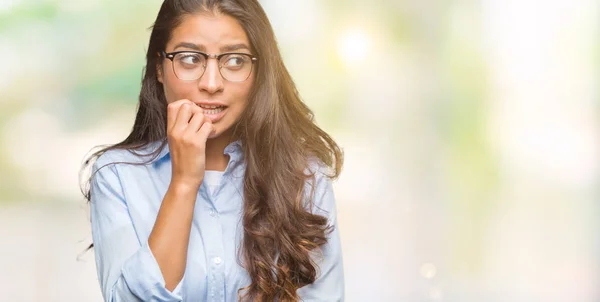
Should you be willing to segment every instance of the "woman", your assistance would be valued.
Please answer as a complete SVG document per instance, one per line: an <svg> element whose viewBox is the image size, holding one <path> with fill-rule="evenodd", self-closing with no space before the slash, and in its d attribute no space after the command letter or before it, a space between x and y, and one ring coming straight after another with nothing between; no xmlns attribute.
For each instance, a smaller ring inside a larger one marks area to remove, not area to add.
<svg viewBox="0 0 600 302"><path fill-rule="evenodd" d="M331 180L339 176L342 165L342 152L333 139L314 124L312 112L302 102L291 78L282 61L270 23L257 0L165 0L151 32L137 114L131 134L122 142L94 153L90 159L95 159L86 198L90 201L92 230L99 280L105 301L343 301L344 287L341 250Z"/></svg>

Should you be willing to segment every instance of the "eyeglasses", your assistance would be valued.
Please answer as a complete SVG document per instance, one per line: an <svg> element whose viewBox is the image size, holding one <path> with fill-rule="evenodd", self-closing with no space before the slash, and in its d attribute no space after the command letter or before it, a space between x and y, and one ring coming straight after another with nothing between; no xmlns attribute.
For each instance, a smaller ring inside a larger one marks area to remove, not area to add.
<svg viewBox="0 0 600 302"><path fill-rule="evenodd" d="M259 59L247 53L235 53L209 54L197 51L180 51L167 53L164 51L160 51L162 56L172 61L173 71L179 80L190 81L194 81L200 79L203 75L206 69L207 63L209 58L215 58L218 62L219 72L224 79L231 82L242 82L248 79L252 71L254 63Z"/></svg>

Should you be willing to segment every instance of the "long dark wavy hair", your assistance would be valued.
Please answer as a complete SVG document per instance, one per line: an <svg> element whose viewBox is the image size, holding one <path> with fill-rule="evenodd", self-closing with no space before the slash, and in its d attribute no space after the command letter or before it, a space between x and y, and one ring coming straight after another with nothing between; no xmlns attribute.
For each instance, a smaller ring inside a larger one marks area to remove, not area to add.
<svg viewBox="0 0 600 302"><path fill-rule="evenodd" d="M184 16L197 13L221 13L235 18L245 30L254 53L259 58L254 83L249 96L248 104L233 130L233 136L241 141L246 165L243 192L244 203L243 220L244 237L239 256L241 264L247 271L252 281L250 285L237 291L240 300L263 301L298 301L297 289L314 282L317 276L317 265L311 258L311 251L319 251L321 246L327 242L327 234L333 229L325 217L311 213L313 192L305 192L305 182L314 181L315 173L306 174L310 160L316 159L329 168L328 177L334 179L339 176L343 162L343 152L330 136L315 124L313 113L302 101L292 79L283 63L271 25L265 13L257 0L165 0L161 7L151 32L135 121L131 133L122 142L102 148L89 156L82 167L82 171L103 153L113 149L123 149L136 153L150 143L160 141L161 145L144 164L151 162L166 145L167 103L162 85L157 78L157 66L161 66L163 59L156 54L165 49L173 30L180 24ZM90 181L93 175L88 178L82 193L90 201ZM310 196L308 206L303 196Z"/></svg>

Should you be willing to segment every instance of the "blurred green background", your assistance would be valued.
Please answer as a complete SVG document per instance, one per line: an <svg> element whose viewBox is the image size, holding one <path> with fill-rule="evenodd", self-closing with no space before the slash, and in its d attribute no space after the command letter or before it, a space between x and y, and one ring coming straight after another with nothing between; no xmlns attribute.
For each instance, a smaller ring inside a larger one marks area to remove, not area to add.
<svg viewBox="0 0 600 302"><path fill-rule="evenodd" d="M600 4L592 0L450 0L440 1L394 0L362 1L354 0L263 0L287 65L305 102L314 110L318 124L335 137L345 150L346 166L335 186L344 253L347 301L600 301L598 197L599 156ZM79 255L91 241L88 208L79 190L79 169L85 155L96 145L115 143L126 137L133 123L150 27L162 1L134 0L0 0L0 292L4 301L101 301L92 251Z"/></svg>

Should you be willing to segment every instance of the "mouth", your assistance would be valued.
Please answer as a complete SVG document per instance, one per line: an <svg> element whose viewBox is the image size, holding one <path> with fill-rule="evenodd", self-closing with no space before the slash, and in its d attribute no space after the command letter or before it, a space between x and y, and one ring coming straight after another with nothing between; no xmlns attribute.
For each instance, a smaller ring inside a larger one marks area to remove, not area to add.
<svg viewBox="0 0 600 302"><path fill-rule="evenodd" d="M211 121L213 123L218 122L224 115L225 114L228 107L223 105L215 105L197 104L197 106L201 107L203 110L204 115L208 117Z"/></svg>

